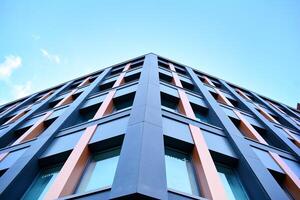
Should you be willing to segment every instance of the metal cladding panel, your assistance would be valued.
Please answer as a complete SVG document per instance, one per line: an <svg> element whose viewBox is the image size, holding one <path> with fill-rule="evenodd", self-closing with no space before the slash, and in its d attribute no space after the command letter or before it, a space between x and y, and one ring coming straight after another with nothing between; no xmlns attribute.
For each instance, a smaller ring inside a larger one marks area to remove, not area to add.
<svg viewBox="0 0 300 200"><path fill-rule="evenodd" d="M299 179L300 177L300 165L297 161L293 160L292 160L285 158L282 157L282 158L284 161L295 174L296 174Z"/></svg>
<svg viewBox="0 0 300 200"><path fill-rule="evenodd" d="M160 91L162 92L178 98L179 98L178 93L176 89L172 87L170 87L164 84L160 84Z"/></svg>
<svg viewBox="0 0 300 200"><path fill-rule="evenodd" d="M61 153L62 152L68 151L74 148L74 147L83 133L83 129L82 131L78 131L64 136L56 137L46 150L42 155L41 158L47 157L50 156Z"/></svg>
<svg viewBox="0 0 300 200"><path fill-rule="evenodd" d="M172 77L172 73L170 71L163 69L159 68L158 72L159 70L159 73L161 73L168 76Z"/></svg>
<svg viewBox="0 0 300 200"><path fill-rule="evenodd" d="M189 143L194 143L192 138L191 135L190 130L188 125L177 121L169 118L163 117L163 131L164 135L166 135L180 140L185 141Z"/></svg>
<svg viewBox="0 0 300 200"><path fill-rule="evenodd" d="M157 55L150 54L145 57L143 68L133 104L126 133L124 139L114 181L112 187L110 198L119 198L137 193L157 199L167 199L167 192L164 157L164 150L161 109L159 87L159 82L157 62Z"/></svg>
<svg viewBox="0 0 300 200"><path fill-rule="evenodd" d="M5 159L0 162L0 170L7 169L11 167L23 154L27 149L28 148L24 148L16 151L14 151L9 153L7 157L3 158Z"/></svg>
<svg viewBox="0 0 300 200"><path fill-rule="evenodd" d="M125 77L127 77L131 75L136 74L142 71L142 68L137 68L139 69L130 70L130 71L126 73Z"/></svg>
<svg viewBox="0 0 300 200"><path fill-rule="evenodd" d="M36 116L38 117L34 117L27 120L23 123L22 124L19 128L19 129L27 127L32 125L36 123L42 116Z"/></svg>
<svg viewBox="0 0 300 200"><path fill-rule="evenodd" d="M194 84L193 83L189 78L179 75L178 75L180 80L190 84Z"/></svg>
<svg viewBox="0 0 300 200"><path fill-rule="evenodd" d="M212 133L205 130L201 130L202 132L209 149L210 150L217 152L221 154L228 155L226 156L237 158L237 156L233 149L232 148L227 138L223 136Z"/></svg>
<svg viewBox="0 0 300 200"><path fill-rule="evenodd" d="M254 151L261 161L265 166L266 168L271 169L278 172L283 173L285 173L282 170L270 155L268 152L254 147L253 148Z"/></svg>
<svg viewBox="0 0 300 200"><path fill-rule="evenodd" d="M129 118L130 117L125 117L121 118L111 121L98 125L98 126L90 142L88 143L92 143L100 141L117 136L126 133L127 126Z"/></svg>
<svg viewBox="0 0 300 200"><path fill-rule="evenodd" d="M68 106L64 106L62 107L61 107L57 109L55 109L53 113L48 117L48 119L52 119L60 116L68 109Z"/></svg>
<svg viewBox="0 0 300 200"><path fill-rule="evenodd" d="M115 92L114 98L128 94L136 91L137 90L137 86L139 85L135 84L127 87L123 87L119 89L117 89L116 94Z"/></svg>
<svg viewBox="0 0 300 200"><path fill-rule="evenodd" d="M199 106L207 108L207 106L206 106L204 101L203 99L191 94L187 93L186 93L190 102L194 104L199 105Z"/></svg>
<svg viewBox="0 0 300 200"><path fill-rule="evenodd" d="M94 96L89 98L83 105L81 108L81 109L84 108L97 104L103 102L106 96L106 94L102 94L100 95Z"/></svg>
<svg viewBox="0 0 300 200"><path fill-rule="evenodd" d="M262 128L264 128L264 126L257 120L255 118L245 114L241 113L244 118L252 125Z"/></svg>
<svg viewBox="0 0 300 200"><path fill-rule="evenodd" d="M233 118L238 119L236 115L234 113L232 109L224 106L222 104L221 106L222 110L226 113L226 115Z"/></svg>

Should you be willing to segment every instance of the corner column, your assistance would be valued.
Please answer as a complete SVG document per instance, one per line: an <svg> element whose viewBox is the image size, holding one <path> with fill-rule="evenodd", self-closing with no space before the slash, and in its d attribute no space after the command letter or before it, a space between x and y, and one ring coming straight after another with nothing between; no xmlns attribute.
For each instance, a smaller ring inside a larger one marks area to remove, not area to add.
<svg viewBox="0 0 300 200"><path fill-rule="evenodd" d="M157 56L153 54L147 54L145 58L141 75L139 82L138 88L136 92L127 129L123 143L119 160L110 196L112 199L139 198L167 199L167 189L165 169L164 149L161 106Z"/></svg>

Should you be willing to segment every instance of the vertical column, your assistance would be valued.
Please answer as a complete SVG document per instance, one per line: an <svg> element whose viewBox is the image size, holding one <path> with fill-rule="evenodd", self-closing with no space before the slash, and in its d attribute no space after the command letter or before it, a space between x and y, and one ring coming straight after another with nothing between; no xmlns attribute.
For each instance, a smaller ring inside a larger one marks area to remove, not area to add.
<svg viewBox="0 0 300 200"><path fill-rule="evenodd" d="M293 196L297 199L297 197L300 193L300 181L296 174L291 170L281 157L277 154L273 152L269 151L267 151L269 154L282 170L285 172L286 176L284 183L285 186ZM263 144L269 145L252 126L237 110L234 110L234 112L241 121L241 130L242 128L244 134L249 137Z"/></svg>
<svg viewBox="0 0 300 200"><path fill-rule="evenodd" d="M251 113L262 123L269 133L273 135L273 137L277 138L277 141L281 143L284 146L288 147L292 153L294 153L299 160L300 156L300 151L298 147L291 141L288 138L277 132L277 130L274 125L271 118L268 118L264 110L257 108L261 111L256 110L256 108L257 104L251 104L253 103L247 101L243 98L232 88L224 81L220 79L221 84L240 102L240 104L244 105L250 113Z"/></svg>
<svg viewBox="0 0 300 200"><path fill-rule="evenodd" d="M167 190L165 170L163 133L162 126L162 118L160 96L160 90L158 72L157 56L153 54L148 54L145 58L139 83L136 93L127 129L123 143L114 181L112 187L110 198L137 198L137 196L144 198L167 199Z"/></svg>
<svg viewBox="0 0 300 200"><path fill-rule="evenodd" d="M189 124L189 126L191 133L195 146L193 151L192 156L197 174L200 185L201 192L203 196L209 199L216 200L222 199L225 200L227 199L227 195L222 184L212 158L209 151L203 135L199 127ZM188 117L195 120L196 118L187 96L185 92L182 88L182 85L173 65L169 63L169 66L172 71L172 74L175 85L179 87L178 91L180 99L180 103L181 111Z"/></svg>
<svg viewBox="0 0 300 200"><path fill-rule="evenodd" d="M225 113L217 102L209 92L192 69L186 66L186 69L191 77L194 83L198 88L200 92L203 96L209 109L210 114L213 120L223 129L227 136L229 141L232 145L232 147L240 158L238 163L237 170L249 194L251 199L287 199L286 195L265 167L252 149L247 140L241 135L239 131L231 121Z"/></svg>
<svg viewBox="0 0 300 200"><path fill-rule="evenodd" d="M2 118L3 119L9 115L11 113L21 107L27 104L29 103L27 102L31 102L36 96L37 94L38 93L34 94L29 97L16 105L14 105L9 108L2 113L1 112L0 119L0 123L2 122Z"/></svg>
<svg viewBox="0 0 300 200"><path fill-rule="evenodd" d="M281 110L276 106L274 105L270 102L268 103L264 100L258 95L252 92L250 93L260 102L268 108L277 114L281 119L283 121L294 129L298 131L299 133L300 131L300 127L290 118L284 114L282 110Z"/></svg>
<svg viewBox="0 0 300 200"><path fill-rule="evenodd" d="M24 153L18 160L17 163L10 168L1 176L0 181L0 199L19 199L23 195L27 188L32 182L39 170L38 158L42 154L52 141L54 137L58 130L70 121L71 121L78 111L80 107L84 102L88 95L94 92L97 88L99 84L108 73L111 69L109 67L102 72L92 84L88 86L78 98L68 107L66 111L55 120L43 133ZM69 82L60 89L50 96L51 101L55 95L62 90L68 87L73 82ZM23 178L26 177L26 179Z"/></svg>
<svg viewBox="0 0 300 200"><path fill-rule="evenodd" d="M59 198L59 197L71 194L74 190L81 176L87 162L90 156L90 152L88 148L88 144L98 126L98 124L87 127L79 140L72 151L70 155L57 176L52 186L46 194L44 198L46 200L51 200ZM129 68L130 64L128 64L124 69L113 86L113 88L106 96L100 107L93 118L93 120L99 119L106 114L109 114L112 110L112 105L113 97L116 91L114 88L119 86L122 82L124 78L126 72Z"/></svg>

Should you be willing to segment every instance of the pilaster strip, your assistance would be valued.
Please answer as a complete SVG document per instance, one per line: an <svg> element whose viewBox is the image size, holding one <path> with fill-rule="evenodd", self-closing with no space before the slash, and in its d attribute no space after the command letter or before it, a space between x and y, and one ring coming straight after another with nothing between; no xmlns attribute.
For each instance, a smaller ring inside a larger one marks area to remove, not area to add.
<svg viewBox="0 0 300 200"><path fill-rule="evenodd" d="M192 155L197 174L197 179L200 184L200 188L203 195L207 198L216 200L223 199L227 199L227 195L224 188L222 184L216 168L213 161L202 133L199 127L189 124L189 126L193 140L194 140L195 147ZM181 101L184 113L188 117L192 119L196 119L195 115L184 90L182 89L178 89L179 96ZM173 78L175 83L178 87L182 88L178 75L174 72L174 68L173 64L169 63L169 66L172 71Z"/></svg>
<svg viewBox="0 0 300 200"><path fill-rule="evenodd" d="M46 194L44 198L46 200L51 200L59 198L59 197L71 194L74 190L83 172L87 162L90 156L90 153L88 149L88 144L98 126L99 125L91 125L93 126L87 127L69 156L56 178L54 182ZM123 81L126 72L129 68L131 64L127 64L122 73L119 76L113 87L113 89L109 92L93 118L93 121L102 117L106 114L108 114L107 110L111 111L113 97L116 91L114 88L119 86Z"/></svg>
<svg viewBox="0 0 300 200"><path fill-rule="evenodd" d="M298 178L294 173L286 164L282 158L277 154L273 152L269 151L267 151L268 153L279 166L285 173L286 175L286 179L284 182L284 183L286 187L292 195L296 198L299 198L297 197L300 193L300 182ZM248 137L251 136L251 138L256 140L260 142L261 143L268 145L268 144L259 134L252 126L239 112L235 110L234 113L238 116L241 121L242 124L245 124L246 131L243 133L246 133Z"/></svg>
<svg viewBox="0 0 300 200"><path fill-rule="evenodd" d="M256 108L256 104L255 106L252 102L248 102L243 98L231 87L223 80L220 80L221 83L240 103L241 104L247 109L247 111L254 115L262 124L267 129L268 133L272 134L281 144L289 148L292 153L294 153L297 158L300 159L300 151L298 147L291 141L286 137L280 133L279 134L274 124L266 118L263 114L263 113L267 113L265 111L261 112L259 112Z"/></svg>
<svg viewBox="0 0 300 200"><path fill-rule="evenodd" d="M64 127L64 125L70 123L78 110L80 109L80 107L88 97L88 95L96 91L99 84L109 72L112 68L107 68L87 87L86 87L82 94L58 117L58 119L53 122L43 133L24 153L18 160L18 164L14 165L5 172L0 178L0 199L18 199L22 196L34 179L40 168L38 162L39 158L43 152L47 149L53 140L54 137L60 128ZM69 87L72 82L72 80L64 85L48 98L37 107L40 109L46 106L48 102L54 99L56 94ZM26 179L23 177L26 176Z"/></svg>
<svg viewBox="0 0 300 200"><path fill-rule="evenodd" d="M194 83L198 88L206 103L209 108L210 116L215 123L222 128L227 136L228 140L235 151L239 157L239 161L236 169L245 185L246 188L251 199L286 199L287 197L273 177L265 167L261 161L257 156L251 147L249 142L242 136L237 128L229 118L219 104L213 97L205 86L200 80L192 68L186 67L187 72L191 77ZM223 80L219 80L220 82Z"/></svg>
<svg viewBox="0 0 300 200"><path fill-rule="evenodd" d="M252 92L252 95L257 99L264 105L272 111L277 114L280 119L285 122L292 128L300 132L300 128L297 123L294 122L294 120L285 114L282 110L272 103L268 101L266 101L258 95Z"/></svg>

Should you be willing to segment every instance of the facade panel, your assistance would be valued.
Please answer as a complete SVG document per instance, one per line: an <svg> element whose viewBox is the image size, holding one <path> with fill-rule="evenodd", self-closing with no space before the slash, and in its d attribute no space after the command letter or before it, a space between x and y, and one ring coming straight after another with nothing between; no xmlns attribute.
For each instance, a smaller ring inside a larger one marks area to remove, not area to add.
<svg viewBox="0 0 300 200"><path fill-rule="evenodd" d="M0 106L0 199L148 199L198 199L202 200L251 199L300 199L300 166L299 162L300 134L300 111L238 86L165 58L150 53L81 77L10 103Z"/></svg>

